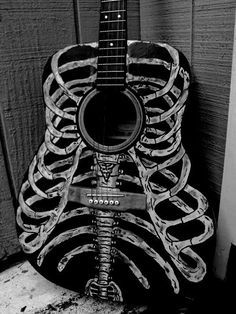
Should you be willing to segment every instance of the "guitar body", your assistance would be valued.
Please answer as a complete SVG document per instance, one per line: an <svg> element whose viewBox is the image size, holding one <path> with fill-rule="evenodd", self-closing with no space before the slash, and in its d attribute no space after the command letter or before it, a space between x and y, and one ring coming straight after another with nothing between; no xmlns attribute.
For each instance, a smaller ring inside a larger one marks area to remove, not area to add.
<svg viewBox="0 0 236 314"><path fill-rule="evenodd" d="M17 224L20 243L32 265L46 278L63 286L100 299L115 301L143 302L149 297L161 299L170 295L184 294L201 283L207 272L207 252L214 230L212 221L207 214L208 206L206 198L190 184L190 162L181 142L181 124L186 102L190 80L189 67L184 56L170 45L135 41L128 41L127 48L125 88L100 89L97 84L98 47L96 43L68 47L59 51L48 61L43 78L43 88L46 107L46 117L47 127L44 139L30 165L19 195L19 207L17 211ZM109 103L113 108L107 110ZM102 129L106 125L108 132Z"/></svg>

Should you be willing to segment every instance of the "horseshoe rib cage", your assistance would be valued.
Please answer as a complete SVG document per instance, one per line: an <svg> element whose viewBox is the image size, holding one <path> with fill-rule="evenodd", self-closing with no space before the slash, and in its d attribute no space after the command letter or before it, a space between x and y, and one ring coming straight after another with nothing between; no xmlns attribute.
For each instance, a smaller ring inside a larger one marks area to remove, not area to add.
<svg viewBox="0 0 236 314"><path fill-rule="evenodd" d="M19 206L17 212L17 223L20 242L24 251L35 268L46 277L62 285L78 291L87 291L90 295L118 301L136 298L138 293L143 298L150 294L165 293L171 289L176 293L194 283L201 282L206 274L206 264L201 256L201 247L205 248L214 232L212 220L205 214L209 207L206 198L197 190L189 184L190 162L181 142L181 124L189 87L189 68L184 56L175 49L165 44L154 44L136 41L128 43L127 70L126 84L142 99L145 112L146 121L144 130L135 146L119 155L119 171L116 182L121 192L143 193L146 198L146 210L109 211L103 212L69 200L68 195L70 187L86 187L93 190L97 174L94 168L96 161L96 152L88 147L82 140L78 131L76 115L82 98L95 85L97 64L97 51L96 44L66 47L55 54L48 62L43 79L43 88L46 107L46 128L44 140L29 167L26 179L22 185L19 196ZM102 273L105 268L107 287L105 292L98 291L96 280ZM100 257L102 245L104 256Z"/></svg>

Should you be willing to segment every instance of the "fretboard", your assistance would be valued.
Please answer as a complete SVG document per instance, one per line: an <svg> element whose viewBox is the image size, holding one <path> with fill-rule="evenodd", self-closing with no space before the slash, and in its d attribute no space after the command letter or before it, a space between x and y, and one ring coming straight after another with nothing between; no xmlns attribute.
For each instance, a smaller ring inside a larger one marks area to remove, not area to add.
<svg viewBox="0 0 236 314"><path fill-rule="evenodd" d="M123 89L125 84L126 66L127 37L127 27L126 0L101 0L100 14L99 37L98 60L98 64L96 86L101 89L103 88L112 87Z"/></svg>

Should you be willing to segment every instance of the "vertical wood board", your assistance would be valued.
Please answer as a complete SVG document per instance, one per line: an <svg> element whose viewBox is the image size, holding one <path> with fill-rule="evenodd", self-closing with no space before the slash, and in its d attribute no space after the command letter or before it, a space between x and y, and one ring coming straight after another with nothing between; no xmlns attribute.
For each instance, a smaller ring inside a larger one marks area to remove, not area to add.
<svg viewBox="0 0 236 314"><path fill-rule="evenodd" d="M233 254L236 242L236 230L235 226L236 220L236 213L235 209L236 199L235 188L234 188L236 180L236 143L235 139L236 129L236 56L236 25L235 23L234 38L233 59L232 70L232 74L229 109L229 115L227 129L227 138L226 143L225 158L220 206L217 234L217 241L215 257L215 273L221 280L225 280L229 288L233 287L233 283L235 278L233 269L235 269L235 262Z"/></svg>
<svg viewBox="0 0 236 314"><path fill-rule="evenodd" d="M0 263L6 259L11 255L15 253L20 251L20 246L18 241L16 237L15 225L14 212L12 198L9 186L4 160L3 152L1 142L0 144Z"/></svg>
<svg viewBox="0 0 236 314"><path fill-rule="evenodd" d="M140 0L141 22L141 38L154 41L166 42L182 51L188 59L192 68L192 87L191 91L190 102L185 113L183 137L186 143L186 146L194 164L204 176L202 183L203 189L206 189L214 204L218 207L220 194L224 159L224 152L228 111L232 57L234 18L236 3L231 0L205 0L177 1L171 0L163 1L147 0L149 1Z"/></svg>
<svg viewBox="0 0 236 314"><path fill-rule="evenodd" d="M193 38L192 67L194 79L194 83L193 87L196 98L195 106L199 106L197 111L199 128L197 131L200 154L203 163L205 163L204 169L207 180L206 184L218 202L220 197L223 170L226 135L230 89L232 59L234 24L234 18L236 3L230 0L220 1L206 1L198 0L194 2L193 19Z"/></svg>
<svg viewBox="0 0 236 314"><path fill-rule="evenodd" d="M8 184L9 174L12 178L16 191L18 191L25 172L44 135L45 122L41 78L44 66L48 57L59 49L71 44L75 44L75 27L73 1L54 1L12 0L10 1L1 1L0 56L0 68L1 114L2 118L1 127L4 135L1 139L4 143L3 150L0 154L1 162L0 173L1 187L0 210L0 258L5 258L19 251L18 241L16 237L14 211L12 199L17 195L11 195L12 190ZM4 164L3 152L7 158L9 165ZM10 173L6 173L6 167L10 168Z"/></svg>
<svg viewBox="0 0 236 314"><path fill-rule="evenodd" d="M171 0L159 0L161 1L151 0L146 1L144 0L140 0L140 12L141 34L141 40L148 40L156 42L163 42L168 43L175 47L179 49L189 58L191 51L191 12L192 8L191 5L191 1L187 0L179 0L175 1Z"/></svg>
<svg viewBox="0 0 236 314"><path fill-rule="evenodd" d="M18 190L24 173L44 134L44 128L45 124L43 99L41 82L41 78L44 66L48 57L60 48L75 43L74 13L73 8L73 1L20 1L4 1L2 4L2 26L0 35L1 39L0 58L0 70L1 80L0 87L2 95L1 98L1 103L5 128L7 136L7 143L13 170L13 176Z"/></svg>

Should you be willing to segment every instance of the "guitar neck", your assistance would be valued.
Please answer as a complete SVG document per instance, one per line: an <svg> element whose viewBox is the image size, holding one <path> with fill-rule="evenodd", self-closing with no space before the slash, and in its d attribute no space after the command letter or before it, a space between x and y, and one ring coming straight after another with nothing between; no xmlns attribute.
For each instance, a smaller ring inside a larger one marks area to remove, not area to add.
<svg viewBox="0 0 236 314"><path fill-rule="evenodd" d="M126 66L127 37L127 0L101 0L100 13L99 38L98 57L96 86L101 89L109 87L113 87L123 89L125 84Z"/></svg>

